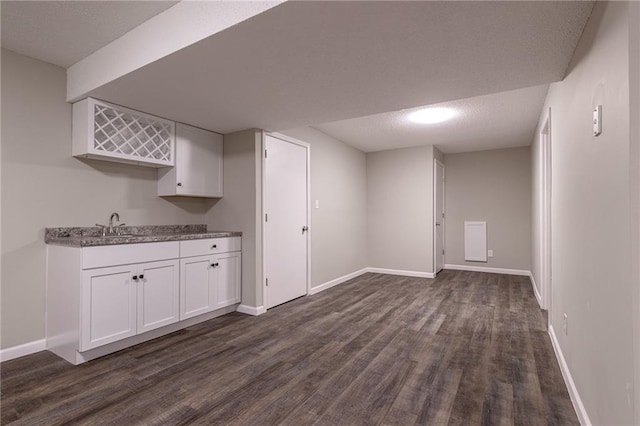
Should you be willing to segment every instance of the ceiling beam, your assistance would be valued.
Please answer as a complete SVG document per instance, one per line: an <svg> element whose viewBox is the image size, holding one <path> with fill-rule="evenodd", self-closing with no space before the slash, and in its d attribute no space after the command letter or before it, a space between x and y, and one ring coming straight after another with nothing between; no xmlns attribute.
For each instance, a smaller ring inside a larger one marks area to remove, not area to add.
<svg viewBox="0 0 640 426"><path fill-rule="evenodd" d="M271 1L244 1L240 2L230 1L183 1L150 19L111 43L78 62L67 69L67 101L73 102L86 97L89 92L101 86L210 36L226 29L276 6L284 2L284 0L273 0Z"/></svg>

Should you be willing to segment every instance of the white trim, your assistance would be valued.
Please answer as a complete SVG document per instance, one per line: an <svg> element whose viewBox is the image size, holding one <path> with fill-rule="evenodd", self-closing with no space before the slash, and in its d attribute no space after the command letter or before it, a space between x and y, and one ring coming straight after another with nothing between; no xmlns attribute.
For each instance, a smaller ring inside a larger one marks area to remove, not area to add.
<svg viewBox="0 0 640 426"><path fill-rule="evenodd" d="M309 295L316 294L339 284L341 284L347 281L369 272L369 268L364 268L359 270L342 276L326 282L317 286L311 288Z"/></svg>
<svg viewBox="0 0 640 426"><path fill-rule="evenodd" d="M437 193L436 184L437 180L436 175L437 169L437 165L440 165L443 169L443 184L442 193L443 201L442 199L443 212L444 214L445 206L445 195L446 187L445 185L446 169L444 164L436 158L434 158L433 177L433 226L433 270L436 275L440 270L436 270L437 266L437 228L436 224L437 220L436 215L436 197ZM444 249L446 220L441 220L444 218L440 218L441 222L443 241L443 251ZM445 264L444 253L443 255L443 269Z"/></svg>
<svg viewBox="0 0 640 426"><path fill-rule="evenodd" d="M0 350L0 362L6 361L24 356L36 353L41 351L46 350L46 338L38 340L19 345L4 349Z"/></svg>
<svg viewBox="0 0 640 426"><path fill-rule="evenodd" d="M531 271L529 271L529 276L532 284L533 290L539 306L542 310L543 309L542 298L537 288L536 284L535 279Z"/></svg>
<svg viewBox="0 0 640 426"><path fill-rule="evenodd" d="M445 264L445 269L452 270L472 271L479 272L493 273L511 275L526 276L530 276L531 272L527 270L514 269L487 267L469 265L465 265Z"/></svg>
<svg viewBox="0 0 640 426"><path fill-rule="evenodd" d="M564 381L568 390L571 400L581 425L586 426L590 426L592 425L574 382L568 366L564 357L558 340L553 327L550 325L548 331L556 357L558 361Z"/></svg>
<svg viewBox="0 0 640 426"><path fill-rule="evenodd" d="M245 314L256 316L263 314L266 312L266 307L262 306L255 307L247 305L242 305L242 304L237 307L236 312L239 312Z"/></svg>
<svg viewBox="0 0 640 426"><path fill-rule="evenodd" d="M389 269L369 267L370 268L366 268L366 272L376 273L383 274L396 275L412 277L427 278L435 278L435 274L432 272L427 272L415 271L403 270Z"/></svg>
<svg viewBox="0 0 640 426"><path fill-rule="evenodd" d="M551 133L551 108L548 108L539 134L540 146L540 156L541 160L540 169L540 188L541 192L540 201L540 258L541 274L540 278L541 284L541 308L550 310L551 302L551 234L552 230L551 217L552 168Z"/></svg>

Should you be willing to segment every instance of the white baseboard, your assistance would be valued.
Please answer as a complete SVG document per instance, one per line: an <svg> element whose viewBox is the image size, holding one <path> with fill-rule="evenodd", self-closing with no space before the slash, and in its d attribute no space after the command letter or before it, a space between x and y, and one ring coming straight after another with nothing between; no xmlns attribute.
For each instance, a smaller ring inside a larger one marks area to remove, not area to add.
<svg viewBox="0 0 640 426"><path fill-rule="evenodd" d="M591 426L592 424L589 418L574 382L556 336L553 326L550 325L548 331L556 357L558 361L564 381L568 390L571 400L581 425L586 426Z"/></svg>
<svg viewBox="0 0 640 426"><path fill-rule="evenodd" d="M381 268L368 267L370 268L366 268L366 272L384 274L406 276L410 277L429 278L435 278L435 274L432 272L410 271L406 270L387 269Z"/></svg>
<svg viewBox="0 0 640 426"><path fill-rule="evenodd" d="M541 309L545 309L543 307L542 298L539 292L533 275L532 272L529 272L529 276L532 284L533 290L539 306Z"/></svg>
<svg viewBox="0 0 640 426"><path fill-rule="evenodd" d="M531 272L527 270L511 269L503 268L487 267L471 265L465 265L445 264L444 267L445 269L454 270L471 271L478 272L493 273L510 275L525 276L530 276Z"/></svg>
<svg viewBox="0 0 640 426"><path fill-rule="evenodd" d="M0 362L6 361L20 357L32 354L46 349L46 339L42 339L35 341L12 347L0 350Z"/></svg>
<svg viewBox="0 0 640 426"><path fill-rule="evenodd" d="M316 294L320 292L328 289L334 286L345 282L351 279L355 278L368 272L369 272L368 268L363 268L363 269L356 271L334 279L326 282L317 286L311 288L309 294L310 295Z"/></svg>
<svg viewBox="0 0 640 426"><path fill-rule="evenodd" d="M261 306L255 307L247 305L242 305L242 304L237 307L236 311L242 313L250 315L257 316L265 313L267 309L263 306Z"/></svg>

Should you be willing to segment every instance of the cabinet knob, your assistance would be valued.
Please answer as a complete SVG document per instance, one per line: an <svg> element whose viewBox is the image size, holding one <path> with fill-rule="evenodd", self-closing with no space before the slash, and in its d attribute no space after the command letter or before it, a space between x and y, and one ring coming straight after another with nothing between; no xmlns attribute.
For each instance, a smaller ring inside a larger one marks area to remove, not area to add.
<svg viewBox="0 0 640 426"><path fill-rule="evenodd" d="M144 279L144 275L142 273L140 276L139 274L139 279L142 279L140 280Z"/></svg>
<svg viewBox="0 0 640 426"><path fill-rule="evenodd" d="M214 268L215 266L215 264L213 263L209 265L211 266L210 267Z"/></svg>
<svg viewBox="0 0 640 426"><path fill-rule="evenodd" d="M135 275L131 278L135 281L139 280L138 279L138 276L136 275Z"/></svg>
<svg viewBox="0 0 640 426"><path fill-rule="evenodd" d="M217 248L217 244L216 246L215 244L211 246L211 249L216 249Z"/></svg>
<svg viewBox="0 0 640 426"><path fill-rule="evenodd" d="M181 187L182 185L181 181L180 183L179 181L177 184L178 187Z"/></svg>

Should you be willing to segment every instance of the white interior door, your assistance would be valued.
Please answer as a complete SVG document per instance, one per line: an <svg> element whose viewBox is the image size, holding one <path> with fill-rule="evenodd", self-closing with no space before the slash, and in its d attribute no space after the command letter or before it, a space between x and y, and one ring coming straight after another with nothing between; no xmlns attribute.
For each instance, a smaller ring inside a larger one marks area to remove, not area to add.
<svg viewBox="0 0 640 426"><path fill-rule="evenodd" d="M444 206L444 195L445 169L443 164L436 160L434 160L434 229L435 241L434 248L435 260L434 265L436 274L444 268L444 231L445 227Z"/></svg>
<svg viewBox="0 0 640 426"><path fill-rule="evenodd" d="M280 139L267 135L265 139L265 180L264 184L265 238L264 249L266 288L266 307L270 308L307 294L308 266L308 227L308 146Z"/></svg>

